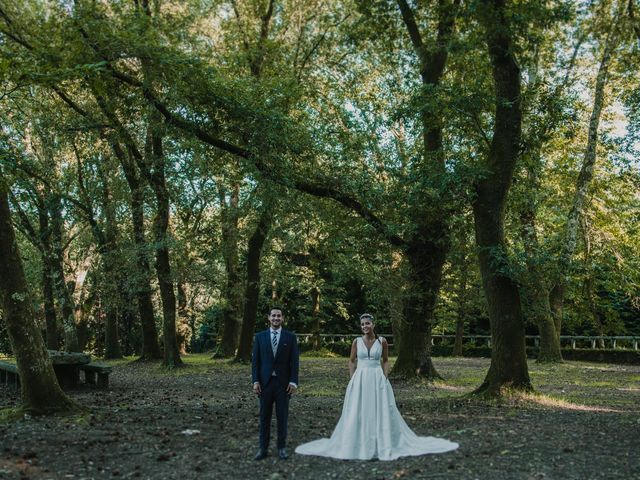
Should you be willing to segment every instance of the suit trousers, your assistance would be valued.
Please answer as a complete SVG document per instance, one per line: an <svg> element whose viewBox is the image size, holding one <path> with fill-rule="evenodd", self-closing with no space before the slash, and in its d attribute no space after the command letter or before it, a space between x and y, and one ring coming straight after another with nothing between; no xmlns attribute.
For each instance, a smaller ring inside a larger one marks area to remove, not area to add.
<svg viewBox="0 0 640 480"><path fill-rule="evenodd" d="M260 395L260 425L259 434L260 448L264 450L269 449L271 422L274 403L275 405L277 424L277 449L285 448L286 443L287 431L289 396L286 390L288 384L283 384L277 377L272 376L267 384L262 387L262 391Z"/></svg>

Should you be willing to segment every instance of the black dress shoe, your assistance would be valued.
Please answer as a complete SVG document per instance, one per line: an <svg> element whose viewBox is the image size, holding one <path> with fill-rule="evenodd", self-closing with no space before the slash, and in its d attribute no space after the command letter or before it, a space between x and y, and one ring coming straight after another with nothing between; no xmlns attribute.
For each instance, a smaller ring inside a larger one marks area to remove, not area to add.
<svg viewBox="0 0 640 480"><path fill-rule="evenodd" d="M262 449L260 449L256 454L254 457L254 460L261 460L267 457L268 455L267 451Z"/></svg>
<svg viewBox="0 0 640 480"><path fill-rule="evenodd" d="M288 455L285 449L283 448L281 449L279 449L278 452L279 458L282 460L286 460L288 457Z"/></svg>

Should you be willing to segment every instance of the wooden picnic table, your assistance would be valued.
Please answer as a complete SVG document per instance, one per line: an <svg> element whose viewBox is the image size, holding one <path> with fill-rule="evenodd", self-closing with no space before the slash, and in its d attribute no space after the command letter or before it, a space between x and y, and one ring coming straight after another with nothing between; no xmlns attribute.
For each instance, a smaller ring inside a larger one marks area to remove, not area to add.
<svg viewBox="0 0 640 480"><path fill-rule="evenodd" d="M91 355L84 353L66 352L62 351L48 350L49 355L59 384L63 389L69 389L77 387L80 383L80 370L84 371L85 381L85 385L92 385L98 388L108 388L109 382L109 374L113 371L110 365L97 362L91 362ZM0 360L0 385L6 385L20 388L20 379L17 367L13 359Z"/></svg>
<svg viewBox="0 0 640 480"><path fill-rule="evenodd" d="M79 385L80 377L80 367L90 363L92 357L88 354L84 353L69 352L53 350L48 350L59 384L64 389L73 388Z"/></svg>

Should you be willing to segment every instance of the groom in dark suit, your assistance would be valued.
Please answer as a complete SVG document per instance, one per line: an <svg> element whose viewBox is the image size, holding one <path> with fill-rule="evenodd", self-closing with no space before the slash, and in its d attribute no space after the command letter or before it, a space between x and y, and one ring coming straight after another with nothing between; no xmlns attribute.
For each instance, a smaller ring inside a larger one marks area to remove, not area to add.
<svg viewBox="0 0 640 480"><path fill-rule="evenodd" d="M255 460L264 459L267 455L270 438L270 431L273 406L275 402L277 422L277 445L279 458L285 460L288 456L285 449L287 430L288 408L290 396L296 392L298 383L299 355L296 335L282 328L284 318L281 308L273 306L268 316L270 328L256 334L253 346L252 369L253 389L260 399L260 448L255 456Z"/></svg>

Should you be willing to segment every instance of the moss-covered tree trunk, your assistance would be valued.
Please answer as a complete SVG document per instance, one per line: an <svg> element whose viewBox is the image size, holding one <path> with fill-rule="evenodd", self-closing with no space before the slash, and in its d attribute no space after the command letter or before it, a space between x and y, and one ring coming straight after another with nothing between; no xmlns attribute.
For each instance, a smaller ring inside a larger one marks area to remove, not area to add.
<svg viewBox="0 0 640 480"><path fill-rule="evenodd" d="M152 300L151 271L147 254L150 248L147 242L145 233L144 198L144 187L134 161L131 158L131 154L125 153L120 144L113 142L112 147L124 172L131 194L131 213L137 270L134 278L135 284L135 290L142 333L142 349L140 355L140 360L153 360L162 358L162 353L159 345L153 304Z"/></svg>
<svg viewBox="0 0 640 480"><path fill-rule="evenodd" d="M245 363L251 362L252 346L258 313L258 304L260 288L260 262L263 250L273 219L275 212L275 208L272 204L267 204L261 214L257 226L249 240L248 244L247 261L247 280L245 288L244 301L243 318L236 360Z"/></svg>
<svg viewBox="0 0 640 480"><path fill-rule="evenodd" d="M493 136L485 164L486 172L476 184L476 197L473 203L476 236L481 274L490 317L492 344L491 364L484 381L475 393L492 396L501 395L505 389L522 390L531 390L525 347L525 333L518 286L511 276L504 234L504 216L506 201L520 149L522 115L521 106L521 85L520 70L514 57L511 27L504 0L483 0L478 11L479 20L484 29L493 75L495 91L495 111Z"/></svg>
<svg viewBox="0 0 640 480"><path fill-rule="evenodd" d="M99 247L105 279L104 279L106 311L105 324L105 358L110 359L123 358L118 333L118 314L125 304L121 292L121 272L116 263L119 257L118 253L117 236L118 235L113 201L107 173L101 165L100 169L103 183L102 196L102 209L104 213L104 244Z"/></svg>
<svg viewBox="0 0 640 480"><path fill-rule="evenodd" d="M183 281L179 280L177 283L177 300L178 304L177 313L178 318L177 331L177 339L179 352L182 355L187 353L187 344L191 332L189 319L190 321L189 312L187 294Z"/></svg>
<svg viewBox="0 0 640 480"><path fill-rule="evenodd" d="M156 198L156 213L153 223L153 230L156 249L156 268L162 303L163 313L163 340L164 344L163 357L163 365L168 368L174 368L182 365L177 341L176 322L176 299L170 262L169 239L168 233L170 217L170 200L165 177L165 157L163 147L163 141L161 119L153 112L151 116L148 133L148 152L151 156L152 172L150 176L153 190Z"/></svg>
<svg viewBox="0 0 640 480"><path fill-rule="evenodd" d="M535 213L530 203L521 214L521 219L529 282L525 287L525 291L528 297L529 315L538 328L540 339L538 361L545 363L557 363L562 362L562 358L559 335L556 330L554 319L549 301L549 280L545 279L540 264L537 260L539 253L539 248L535 222ZM535 183L535 178L528 178Z"/></svg>
<svg viewBox="0 0 640 480"><path fill-rule="evenodd" d="M424 376L431 379L440 378L431 360L431 340L435 308L439 293L443 267L449 247L449 227L447 221L447 213L441 198L434 198L423 192L438 191L438 185L443 181L445 173L442 146L442 133L443 123L442 112L432 108L424 108L421 115L424 157L416 172L420 177L420 182L431 187L421 189L416 196L417 202L410 219L416 232L406 243L404 251L409 269L408 289L403 310L405 317L400 329L407 328L407 332L401 331L397 348L398 358L392 370L393 376ZM424 42L411 7L405 0L396 0L413 49L418 59L419 71L423 88L436 95L446 68L450 41L453 34L459 1L440 1L437 11L437 35L434 42L428 44Z"/></svg>
<svg viewBox="0 0 640 480"><path fill-rule="evenodd" d="M84 179L84 171L79 153L76 151L78 166L77 173L79 194L82 201L74 202L83 212L90 226L100 256L102 277L100 294L101 298L101 304L104 309L104 357L108 359L114 359L122 357L118 334L118 313L126 303L120 286L122 282L120 270L117 264L119 256L117 241L118 234L113 201L111 194L110 179L106 171L109 165L101 162L98 166L101 183L101 210L104 220L101 224L95 217L95 210L92 195L87 191ZM79 317L82 313L79 306L77 311Z"/></svg>
<svg viewBox="0 0 640 480"><path fill-rule="evenodd" d="M609 77L609 71L614 54L621 38L621 27L622 19L625 15L624 2L620 2L608 31L596 79L593 104L590 118L587 141L585 148L581 170L577 179L571 209L567 217L564 235L564 239L558 261L558 276L550 290L549 301L553 314L557 335L560 335L563 313L564 298L568 281L568 274L570 270L577 243L579 225L587 205L587 199L589 188L592 182L597 158L597 150L599 135L599 126L602 112L605 105L606 88Z"/></svg>
<svg viewBox="0 0 640 480"><path fill-rule="evenodd" d="M404 320L401 324L399 342L394 339L394 343L398 356L392 372L394 376L401 377L424 376L431 379L441 378L434 366L431 357L431 342L435 308L441 283L442 269L448 247L448 243L436 244L429 241L425 235L408 248L405 253L409 267L408 287L403 299L403 312Z"/></svg>
<svg viewBox="0 0 640 480"><path fill-rule="evenodd" d="M21 382L22 407L27 411L37 414L43 414L75 410L77 407L60 389L42 337L36 322L36 316L33 310L16 239L14 233L8 201L7 190L4 180L0 176L0 259L0 296L9 338L16 360Z"/></svg>
<svg viewBox="0 0 640 480"><path fill-rule="evenodd" d="M220 186L219 193L220 203L222 211L222 246L227 278L224 290L224 296L225 302L222 314L222 327L219 337L219 344L215 355L224 358L236 355L240 334L241 324L242 296L243 292L239 264L239 255L238 251L239 233L238 229L239 183L234 182L230 193Z"/></svg>
<svg viewBox="0 0 640 480"><path fill-rule="evenodd" d="M62 313L62 321L64 333L64 346L67 351L74 352L79 351L79 346L74 311L74 302L65 278L63 256L64 247L63 232L62 204L59 196L55 194L50 194L47 198L47 205L49 213L52 237L52 254L51 259L52 273L54 288L60 309Z"/></svg>
<svg viewBox="0 0 640 480"><path fill-rule="evenodd" d="M456 297L456 326L454 343L453 348L453 356L463 356L463 342L464 328L468 311L468 294L467 289L469 270L467 255L462 255L459 273L459 280Z"/></svg>
<svg viewBox="0 0 640 480"><path fill-rule="evenodd" d="M264 246L276 211L275 203L271 197L263 196L264 205L255 230L249 240L246 260L247 268L244 297L240 306L242 317L239 332L235 360L244 363L251 361L252 347L256 324L260 285L260 262ZM250 61L249 69L252 76L257 82L261 79L271 22L273 17L275 0L269 0L264 11L260 12L260 27L259 36L255 47L250 47L248 43L244 44L246 53Z"/></svg>
<svg viewBox="0 0 640 480"><path fill-rule="evenodd" d="M53 282L52 281L49 266L43 257L42 286L43 284L43 301L45 321L46 331L46 341L47 349L56 350L60 349L59 334L55 306Z"/></svg>
<svg viewBox="0 0 640 480"><path fill-rule="evenodd" d="M45 188L40 184L34 184L33 189L33 195L38 217L38 228L34 227L30 218L22 209L19 202L13 202L16 214L16 220L23 233L38 250L41 258L41 280L43 304L43 311L45 319L45 342L48 349L55 350L60 349L60 342L55 304L55 293L53 279L55 274L51 241L52 236L49 221L49 213L47 206Z"/></svg>
<svg viewBox="0 0 640 480"><path fill-rule="evenodd" d="M46 331L46 341L47 349L56 350L60 349L60 343L55 304L54 286L52 277L53 267L51 260L52 256L51 243L51 233L49 225L49 217L48 212L44 205L44 199L40 198L38 210L39 229L41 249L42 275L41 274L42 283L43 301Z"/></svg>

